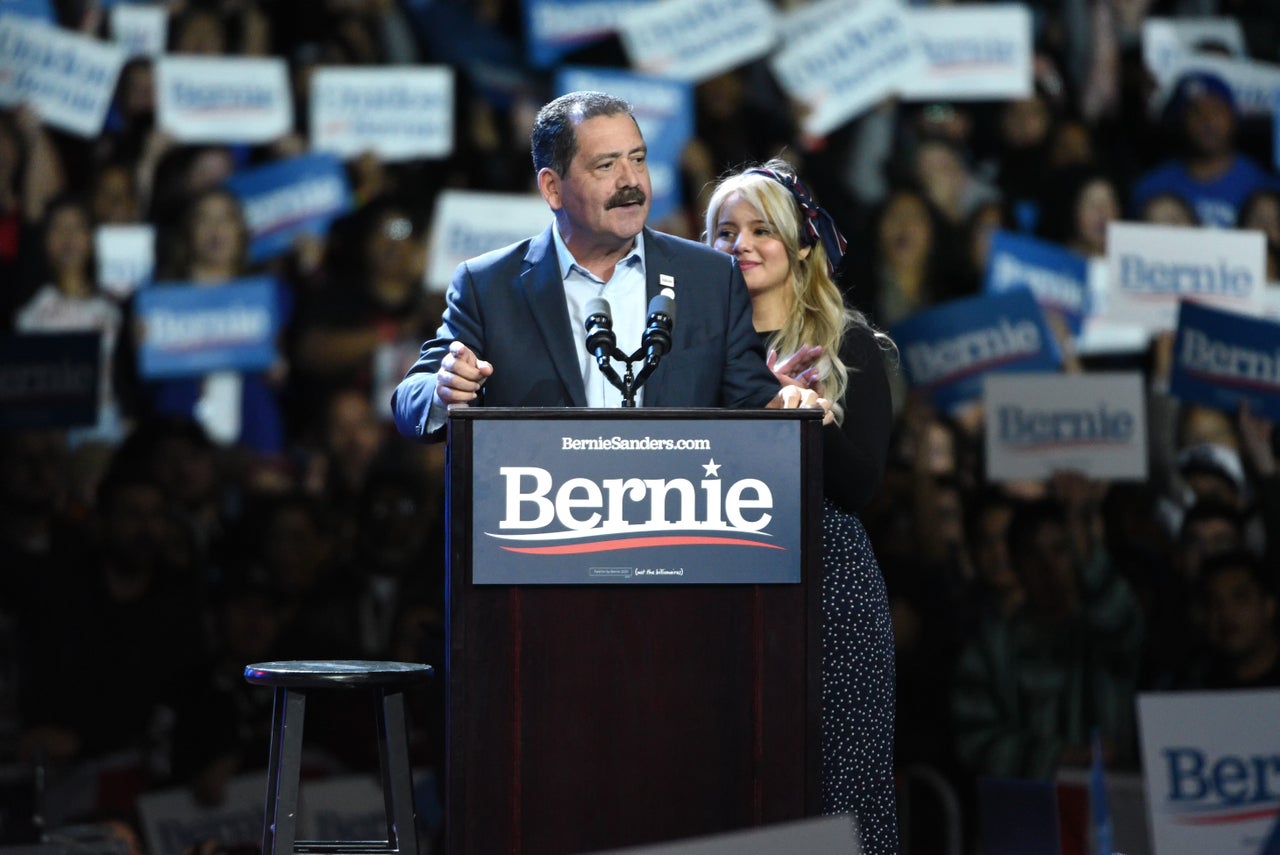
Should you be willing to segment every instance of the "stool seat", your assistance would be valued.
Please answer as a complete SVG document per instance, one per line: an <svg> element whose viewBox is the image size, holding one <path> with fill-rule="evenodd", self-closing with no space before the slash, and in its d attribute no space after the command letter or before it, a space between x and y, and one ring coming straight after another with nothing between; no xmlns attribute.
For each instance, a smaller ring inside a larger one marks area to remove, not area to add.
<svg viewBox="0 0 1280 855"><path fill-rule="evenodd" d="M244 673L245 679L251 684L274 687L325 688L335 687L370 688L412 684L425 681L431 677L434 670L430 665L414 663L356 660L301 660L257 663L246 666Z"/></svg>
<svg viewBox="0 0 1280 855"><path fill-rule="evenodd" d="M407 732L406 688L431 678L435 670L426 664L357 660L289 660L249 664L243 669L246 682L273 689L273 718L266 795L262 855L417 855L418 846ZM386 838L373 841L296 840L303 731L307 697L314 690L367 689L377 701L375 720L386 821Z"/></svg>

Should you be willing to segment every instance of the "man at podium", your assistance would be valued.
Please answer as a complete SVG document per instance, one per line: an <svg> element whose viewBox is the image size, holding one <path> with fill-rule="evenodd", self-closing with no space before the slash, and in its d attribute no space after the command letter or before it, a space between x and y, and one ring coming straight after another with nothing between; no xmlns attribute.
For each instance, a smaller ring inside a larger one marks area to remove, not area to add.
<svg viewBox="0 0 1280 855"><path fill-rule="evenodd" d="M398 430L407 437L430 441L442 439L449 409L459 406L616 407L625 404L668 407L821 407L831 409L814 391L795 386L781 387L766 365L742 274L729 256L706 246L645 228L652 198L645 144L628 102L599 92L571 92L541 108L531 134L532 157L540 191L555 216L543 233L460 264L447 291L447 304L436 337L423 345L420 357L393 393L391 405ZM616 381L648 349L641 388ZM586 334L593 329L607 338L610 346L589 353Z"/></svg>

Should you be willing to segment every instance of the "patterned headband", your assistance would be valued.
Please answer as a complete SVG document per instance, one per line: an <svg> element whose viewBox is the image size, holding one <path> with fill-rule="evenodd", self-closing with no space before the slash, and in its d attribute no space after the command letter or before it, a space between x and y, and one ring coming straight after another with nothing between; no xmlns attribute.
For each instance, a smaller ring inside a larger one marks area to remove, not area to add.
<svg viewBox="0 0 1280 855"><path fill-rule="evenodd" d="M804 245L811 246L821 240L828 257L828 273L834 278L847 249L847 241L840 232L833 218L827 211L816 204L807 187L793 174L761 167L748 170L747 174L759 174L773 179L788 189L795 199L801 211L803 228L801 238Z"/></svg>

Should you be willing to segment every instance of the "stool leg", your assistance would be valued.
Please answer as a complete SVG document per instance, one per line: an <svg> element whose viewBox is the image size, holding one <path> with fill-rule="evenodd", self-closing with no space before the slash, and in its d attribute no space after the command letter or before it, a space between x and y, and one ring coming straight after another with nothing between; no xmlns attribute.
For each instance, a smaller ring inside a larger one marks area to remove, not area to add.
<svg viewBox="0 0 1280 855"><path fill-rule="evenodd" d="M383 689L380 714L378 718L378 732L383 789L386 813L388 820L388 842L390 849L403 855L417 855L417 833L415 809L413 797L406 719L407 702L403 691L391 691Z"/></svg>
<svg viewBox="0 0 1280 855"><path fill-rule="evenodd" d="M272 733L269 758L262 855L293 855L295 841L300 780L303 731L306 697L305 692L298 689L277 688L274 693Z"/></svg>

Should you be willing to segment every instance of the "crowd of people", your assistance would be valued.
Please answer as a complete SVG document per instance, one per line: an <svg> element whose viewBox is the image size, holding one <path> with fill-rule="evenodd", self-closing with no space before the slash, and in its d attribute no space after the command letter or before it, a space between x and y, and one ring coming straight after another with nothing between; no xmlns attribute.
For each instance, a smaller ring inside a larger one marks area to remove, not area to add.
<svg viewBox="0 0 1280 855"><path fill-rule="evenodd" d="M423 287L433 203L443 188L537 193L528 144L534 112L553 96L549 74L511 60L524 55L521 4L512 0L188 0L170 3L169 52L287 57L297 98L295 132L265 145L180 145L156 127L152 63L138 58L126 64L102 135L86 140L43 125L30 104L0 109L0 316L12 336L75 330L100 331L104 366L100 415L92 426L0 432L0 756L15 794L43 780L47 822L135 822L139 793L178 785L215 804L237 773L266 765L271 696L243 682L245 663L293 657L443 661L443 448L401 438L379 383L380 354L435 337L445 299ZM1091 480L1067 471L1041 482L995 483L985 476L980 418L936 409L899 369L892 370L892 428L881 488L858 505L888 595L895 675L894 767L935 769L970 809L978 776L1041 778L1090 763L1095 733L1111 769L1139 770L1134 700L1139 691L1280 686L1280 625L1276 624L1280 515L1277 430L1257 413L1220 411L1169 397L1169 337L1159 335L1140 351L1075 354L1064 370L1137 369L1147 379L1150 476L1145 482ZM836 284L873 330L886 330L918 311L981 291L991 236L998 229L1035 235L1096 259L1106 255L1106 224L1119 220L1263 231L1269 279L1280 279L1280 182L1271 163L1270 117L1249 116L1219 77L1191 74L1160 99L1142 57L1141 26L1150 15L1236 15L1252 58L1280 62L1280 37L1265 4L1243 0L1032 4L1036 50L1032 94L1004 102L909 103L890 98L823 138L808 134L762 61L697 84L695 134L681 157L682 207L651 228L701 241L716 182L730 171L782 157L851 240ZM346 162L356 208L267 264L250 264L244 211L222 184L235 171L305 151L307 75L318 66L442 63L457 68L455 151L448 159L386 162L369 153ZM222 284L253 273L271 276L285 321L277 362L265 370L156 381L139 373L133 301L102 289L94 261L94 228L127 223L156 226L156 282ZM355 710L339 708L307 725L332 770L365 770L377 759L342 737ZM414 764L438 768L443 753L440 696L424 692L414 712ZM614 36L574 50L561 63L626 68L622 43ZM105 35L97 2L55 3L62 27ZM902 842L927 852L937 824L918 811ZM863 416L852 397L842 413L846 425ZM965 835L976 837L976 811L967 811Z"/></svg>

